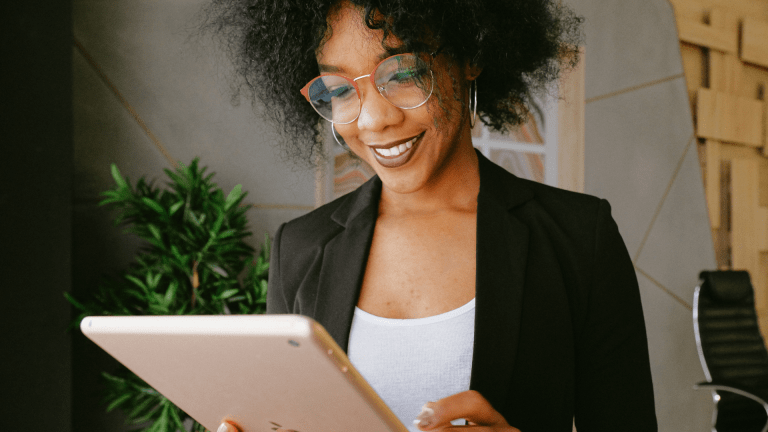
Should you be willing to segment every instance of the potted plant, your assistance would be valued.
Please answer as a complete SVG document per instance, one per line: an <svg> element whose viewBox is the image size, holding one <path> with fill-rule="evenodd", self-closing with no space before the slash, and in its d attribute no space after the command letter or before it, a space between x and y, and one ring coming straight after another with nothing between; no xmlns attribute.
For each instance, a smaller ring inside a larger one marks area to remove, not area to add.
<svg viewBox="0 0 768 432"><path fill-rule="evenodd" d="M147 242L124 274L106 280L87 298L66 297L80 312L75 325L86 315L136 315L259 314L265 312L265 306L269 260L269 238L254 258L254 249L243 240L252 234L246 228L246 206L240 206L246 194L238 184L227 196L212 180L213 174L207 174L196 158L187 166L182 165L176 170L164 170L170 181L163 190L142 178L133 187L113 163L111 169L116 187L101 194L106 198L99 205L107 205L117 210L116 224L125 224L127 230ZM127 423L140 425L137 430L148 432L165 432L185 429L185 425L195 432L206 430L128 369L122 366L116 373L105 373L107 411L120 408L127 414Z"/></svg>

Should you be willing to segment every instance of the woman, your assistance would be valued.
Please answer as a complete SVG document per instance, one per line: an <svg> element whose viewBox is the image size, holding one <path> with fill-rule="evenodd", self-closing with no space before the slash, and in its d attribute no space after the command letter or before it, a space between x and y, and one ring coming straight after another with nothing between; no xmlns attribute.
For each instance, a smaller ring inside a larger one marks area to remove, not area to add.
<svg viewBox="0 0 768 432"><path fill-rule="evenodd" d="M471 126L478 118L492 128L503 130L521 121L529 95L545 86L576 59L579 20L552 0L355 2L220 0L211 9L249 87L293 140L293 153L314 157L318 115L331 122L335 138L372 167L377 175L358 190L280 227L274 239L268 291L268 312L306 314L321 323L347 352L355 365L405 424L423 430L449 430L454 423L480 431L570 431L574 417L578 431L656 431L646 337L636 278L631 261L605 201L516 178L483 157L472 147ZM234 429L223 423L221 431Z"/></svg>

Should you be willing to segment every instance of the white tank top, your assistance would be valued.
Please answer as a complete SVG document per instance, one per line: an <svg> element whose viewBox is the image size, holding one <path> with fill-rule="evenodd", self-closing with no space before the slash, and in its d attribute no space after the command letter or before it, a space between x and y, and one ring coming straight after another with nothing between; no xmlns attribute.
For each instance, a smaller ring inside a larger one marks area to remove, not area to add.
<svg viewBox="0 0 768 432"><path fill-rule="evenodd" d="M412 423L421 410L422 405L469 389L473 351L474 334L475 300L451 311L439 315L416 319L392 319L375 316L355 307L349 340L348 357L352 363L409 430L419 431ZM462 419L454 424L465 424Z"/></svg>

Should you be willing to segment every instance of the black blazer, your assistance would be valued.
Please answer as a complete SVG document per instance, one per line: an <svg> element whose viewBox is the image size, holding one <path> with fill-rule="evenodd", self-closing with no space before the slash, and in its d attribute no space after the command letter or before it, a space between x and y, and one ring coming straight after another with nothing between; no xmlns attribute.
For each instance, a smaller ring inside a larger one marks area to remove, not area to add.
<svg viewBox="0 0 768 432"><path fill-rule="evenodd" d="M634 267L605 200L558 189L515 177L478 154L480 174L477 219L477 256L475 340L470 388L478 391L513 425L523 432L544 431L570 432L574 415L578 432L657 431L645 327ZM273 242L267 305L267 313L293 313L312 317L324 326L340 346L346 350L353 313L357 301L377 217L381 183L376 176L355 191L279 227Z"/></svg>

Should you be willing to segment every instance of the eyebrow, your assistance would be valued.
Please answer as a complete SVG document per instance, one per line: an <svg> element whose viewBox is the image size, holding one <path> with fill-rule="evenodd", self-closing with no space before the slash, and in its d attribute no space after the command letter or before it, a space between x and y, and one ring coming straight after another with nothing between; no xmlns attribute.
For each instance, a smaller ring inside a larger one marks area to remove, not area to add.
<svg viewBox="0 0 768 432"><path fill-rule="evenodd" d="M410 52L404 45L399 47L389 47L382 53L378 57L378 61L380 62L389 57L396 55L405 53ZM319 63L318 66L321 73L337 73L344 72L344 69L336 66Z"/></svg>

